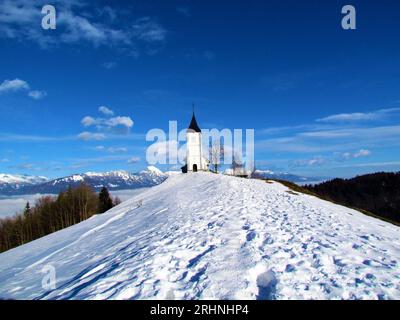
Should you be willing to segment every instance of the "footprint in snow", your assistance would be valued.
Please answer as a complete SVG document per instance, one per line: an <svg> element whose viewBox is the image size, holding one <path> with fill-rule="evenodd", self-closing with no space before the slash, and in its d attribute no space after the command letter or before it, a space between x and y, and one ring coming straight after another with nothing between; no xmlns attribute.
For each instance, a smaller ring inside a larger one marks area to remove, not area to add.
<svg viewBox="0 0 400 320"><path fill-rule="evenodd" d="M285 272L289 272L288 273L295 271L295 266L291 264L287 264L285 268Z"/></svg>
<svg viewBox="0 0 400 320"><path fill-rule="evenodd" d="M253 230L251 231L249 231L246 236L246 241L249 242L255 239L257 235L257 233Z"/></svg>

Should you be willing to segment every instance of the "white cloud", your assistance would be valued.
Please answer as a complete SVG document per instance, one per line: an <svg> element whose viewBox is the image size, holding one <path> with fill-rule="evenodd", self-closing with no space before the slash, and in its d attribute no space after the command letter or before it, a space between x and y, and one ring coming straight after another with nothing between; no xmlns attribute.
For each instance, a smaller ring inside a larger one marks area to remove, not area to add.
<svg viewBox="0 0 400 320"><path fill-rule="evenodd" d="M364 157L371 155L371 151L362 149L360 150L356 153L354 155L355 158Z"/></svg>
<svg viewBox="0 0 400 320"><path fill-rule="evenodd" d="M43 168L36 165L32 163L21 163L23 164L14 165L7 167L11 169L24 170L37 171L41 171Z"/></svg>
<svg viewBox="0 0 400 320"><path fill-rule="evenodd" d="M81 120L81 124L86 127L95 126L100 130L104 129L105 130L109 131L115 129L122 128L125 132L131 128L133 127L134 123L132 119L130 117L126 116L119 116L107 119L101 118L94 118L90 116L86 116Z"/></svg>
<svg viewBox="0 0 400 320"><path fill-rule="evenodd" d="M347 160L352 158L353 157L352 153L348 152L344 152L346 153L342 153L340 156L342 159Z"/></svg>
<svg viewBox="0 0 400 320"><path fill-rule="evenodd" d="M29 90L29 84L25 81L17 78L13 80L4 80L2 84L0 86L0 93L13 92L23 90Z"/></svg>
<svg viewBox="0 0 400 320"><path fill-rule="evenodd" d="M68 159L69 163L68 168L73 169L79 169L92 166L93 164L104 163L119 162L123 161L124 162L131 157L124 155L125 156L117 155L111 155L109 156L105 156L92 158L88 158Z"/></svg>
<svg viewBox="0 0 400 320"><path fill-rule="evenodd" d="M167 33L165 29L159 24L153 20L149 17L144 17L137 20L133 26L133 30L132 34L137 38L146 42L157 42L164 41Z"/></svg>
<svg viewBox="0 0 400 320"><path fill-rule="evenodd" d="M158 23L149 17L140 18L132 25L128 23L124 23L122 19L118 28L114 22L118 17L118 12L107 6L101 8L91 9L91 2L83 0L79 1L71 0L56 0L55 3L57 10L57 34L45 33L38 26L42 18L40 1L22 0L2 0L0 3L0 37L33 41L37 43L43 48L56 45L60 43L73 44L84 42L91 44L95 47L105 46L135 49L138 41L155 43L165 40L166 30Z"/></svg>
<svg viewBox="0 0 400 320"><path fill-rule="evenodd" d="M34 99L37 100L39 100L47 96L47 92L45 91L35 90L28 92L28 96L29 96Z"/></svg>
<svg viewBox="0 0 400 320"><path fill-rule="evenodd" d="M85 141L89 141L94 140L96 141L103 140L106 138L104 134L100 133L83 132L78 135L78 139Z"/></svg>
<svg viewBox="0 0 400 320"><path fill-rule="evenodd" d="M258 130L257 129L257 134L270 135L278 135L282 134L286 132L290 132L302 130L314 130L322 128L326 129L326 125L318 125L314 124L310 125L308 124L304 124L302 125L285 126L275 127L271 127Z"/></svg>
<svg viewBox="0 0 400 320"><path fill-rule="evenodd" d="M110 127L114 127L121 126L125 127L129 129L129 128L133 127L134 123L132 119L129 117L123 116L119 116L117 117L111 118L105 121L105 124Z"/></svg>
<svg viewBox="0 0 400 320"><path fill-rule="evenodd" d="M366 163L362 163L351 165L351 167L378 167L382 168L383 167L396 166L400 166L400 161L394 161L390 162L382 162ZM343 167L347 167L345 166L340 166Z"/></svg>
<svg viewBox="0 0 400 320"><path fill-rule="evenodd" d="M376 119L376 114L372 113L343 113L341 114L337 114L326 117L321 119L317 119L317 121L322 122L339 122L350 121L371 120Z"/></svg>
<svg viewBox="0 0 400 320"><path fill-rule="evenodd" d="M81 121L81 124L86 127L88 127L96 124L97 123L96 119L93 119L95 118L89 116L85 116Z"/></svg>
<svg viewBox="0 0 400 320"><path fill-rule="evenodd" d="M312 166L324 164L326 162L325 159L321 158L315 158L308 161L308 163L309 166Z"/></svg>
<svg viewBox="0 0 400 320"><path fill-rule="evenodd" d="M128 165L129 164L133 164L137 163L141 160L140 157L131 157L131 158L127 160Z"/></svg>
<svg viewBox="0 0 400 320"><path fill-rule="evenodd" d="M103 115L112 116L114 115L114 111L105 106L100 106L98 110L100 111L98 112L105 114Z"/></svg>
<svg viewBox="0 0 400 320"><path fill-rule="evenodd" d="M52 136L44 136L24 135L12 134L4 133L0 133L0 142L28 142L32 143L37 142L43 143L44 142L50 142L71 141L76 139L76 137L74 136L62 136L58 137Z"/></svg>
<svg viewBox="0 0 400 320"><path fill-rule="evenodd" d="M81 124L85 127L90 127L94 126L98 131L103 133L96 133L84 132L79 135L79 139L87 141L88 140L101 140L105 138L107 133L109 136L113 134L118 135L127 135L134 124L133 120L127 116L119 116L108 118L101 117L95 118L91 116L86 116L81 120ZM101 106L98 110L102 114L110 116L114 114L112 110L105 106ZM124 152L122 149L110 148L107 152Z"/></svg>
<svg viewBox="0 0 400 320"><path fill-rule="evenodd" d="M333 155L325 156L316 156L309 159L297 160L291 163L291 167L312 167L321 166L337 162L341 162L359 158L364 157L371 155L371 150L361 149L359 151L353 152L334 153Z"/></svg>
<svg viewBox="0 0 400 320"><path fill-rule="evenodd" d="M310 153L333 152L337 152L341 150L347 150L363 148L396 147L400 145L400 126L380 126L376 127L342 128L321 131L301 132L288 136L256 141L256 149L261 151L280 152Z"/></svg>
<svg viewBox="0 0 400 320"><path fill-rule="evenodd" d="M22 91L28 91L28 96L36 100L40 99L48 95L46 91L37 90L33 90L29 91L30 90L30 86L27 81L16 78L17 79L11 80L4 80L0 86L0 94L4 93Z"/></svg>
<svg viewBox="0 0 400 320"><path fill-rule="evenodd" d="M391 108L387 109L382 109L371 112L365 113L358 112L356 113L344 113L331 115L325 118L317 119L317 122L348 122L367 121L378 120L386 118L390 114L400 112L400 108Z"/></svg>
<svg viewBox="0 0 400 320"><path fill-rule="evenodd" d="M119 29L115 29L108 25L97 22L90 21L87 17L77 15L72 10L68 11L64 10L59 12L59 17L57 22L63 30L59 37L59 41L70 44L82 41L91 43L93 46L97 47L103 45L117 45L130 46L133 40L129 30Z"/></svg>
<svg viewBox="0 0 400 320"><path fill-rule="evenodd" d="M120 153L127 152L128 150L128 148L124 147L111 147L107 148L104 146L100 145L93 148L94 150L99 151L107 152L112 153Z"/></svg>
<svg viewBox="0 0 400 320"><path fill-rule="evenodd" d="M344 160L356 159L357 158L366 157L370 155L371 155L371 151L369 150L364 149L360 149L359 151L353 153L351 152L345 152L340 155L340 158Z"/></svg>
<svg viewBox="0 0 400 320"><path fill-rule="evenodd" d="M0 159L0 163L5 163L9 162L9 159L5 158L1 158L3 159Z"/></svg>
<svg viewBox="0 0 400 320"><path fill-rule="evenodd" d="M291 163L290 167L310 167L321 166L329 162L329 160L321 156L317 156L310 159L302 160L297 160Z"/></svg>
<svg viewBox="0 0 400 320"><path fill-rule="evenodd" d="M103 67L108 70L110 70L116 67L117 65L117 63L115 62L106 62L102 64L102 68Z"/></svg>
<svg viewBox="0 0 400 320"><path fill-rule="evenodd" d="M299 133L298 136L302 137L311 138L322 139L326 139L330 138L330 139L346 137L350 136L354 133L352 129L335 129L333 130L326 130L307 132Z"/></svg>
<svg viewBox="0 0 400 320"><path fill-rule="evenodd" d="M111 147L106 150L110 153L120 153L127 152L128 150L127 148L123 147Z"/></svg>

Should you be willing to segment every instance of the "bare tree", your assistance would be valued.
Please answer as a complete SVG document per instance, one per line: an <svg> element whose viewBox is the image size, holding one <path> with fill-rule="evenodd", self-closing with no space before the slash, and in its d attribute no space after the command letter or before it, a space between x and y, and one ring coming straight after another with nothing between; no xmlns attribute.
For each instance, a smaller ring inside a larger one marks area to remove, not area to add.
<svg viewBox="0 0 400 320"><path fill-rule="evenodd" d="M223 147L221 143L217 141L213 141L213 142L210 147L210 164L213 166L215 174L216 173L218 173L218 168L221 162L221 161L223 154Z"/></svg>
<svg viewBox="0 0 400 320"><path fill-rule="evenodd" d="M243 173L243 163L240 156L239 157L238 153L234 153L232 157L232 161L231 168L234 176L235 175L242 175Z"/></svg>
<svg viewBox="0 0 400 320"><path fill-rule="evenodd" d="M253 161L249 161L247 164L248 174L249 172L249 178L254 178L256 177L256 173L257 169L256 170L255 162Z"/></svg>
<svg viewBox="0 0 400 320"><path fill-rule="evenodd" d="M122 203L121 199L117 196L115 197L114 197L113 201L113 205L116 206Z"/></svg>

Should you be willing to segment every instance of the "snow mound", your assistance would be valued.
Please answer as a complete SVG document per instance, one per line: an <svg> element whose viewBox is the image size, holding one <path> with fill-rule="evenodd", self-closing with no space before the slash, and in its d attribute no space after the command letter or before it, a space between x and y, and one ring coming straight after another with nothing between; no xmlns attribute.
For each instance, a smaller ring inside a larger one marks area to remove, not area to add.
<svg viewBox="0 0 400 320"><path fill-rule="evenodd" d="M104 214L93 217L79 224L4 253L0 255L0 298L29 299L164 299L173 297L177 299L400 299L400 228L364 215L359 212L307 195L290 192L281 184L206 173L183 174L171 175L164 183L146 190ZM42 289L43 270L48 270L49 266L55 268L57 281L55 289Z"/></svg>

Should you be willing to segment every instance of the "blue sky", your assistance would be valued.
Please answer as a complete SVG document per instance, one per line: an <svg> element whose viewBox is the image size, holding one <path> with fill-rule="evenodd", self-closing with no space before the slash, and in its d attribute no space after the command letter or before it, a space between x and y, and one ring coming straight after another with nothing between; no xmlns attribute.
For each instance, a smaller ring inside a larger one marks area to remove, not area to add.
<svg viewBox="0 0 400 320"><path fill-rule="evenodd" d="M400 26L400 4L396 1L351 1L357 11L357 30L342 30L341 25L341 10L347 1L184 1L52 1L57 10L57 30L41 30L41 7L48 1L0 0L0 173L22 173L55 177L79 172L123 169L137 172L146 166L145 152L148 145L143 137L152 128L168 129L168 120L177 120L181 129L189 124L192 105L195 101L198 121L202 128L254 128L256 133L256 166L261 169L284 171L311 176L348 177L368 172L400 170L400 44L398 37Z"/></svg>

